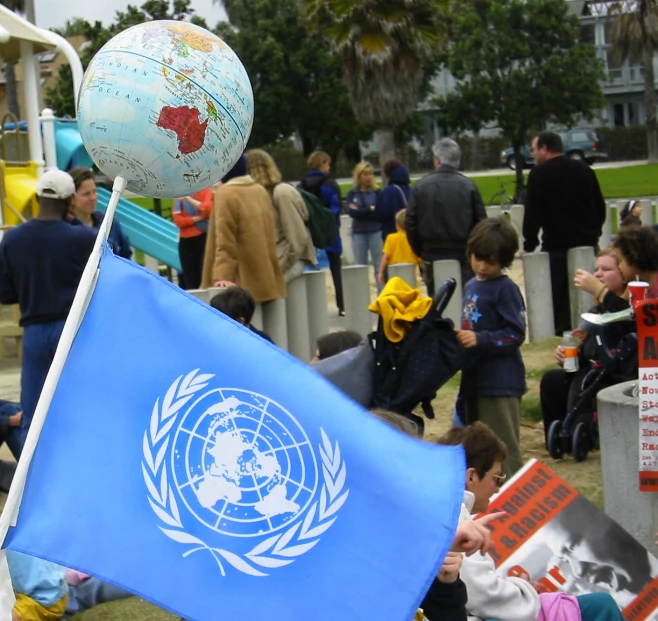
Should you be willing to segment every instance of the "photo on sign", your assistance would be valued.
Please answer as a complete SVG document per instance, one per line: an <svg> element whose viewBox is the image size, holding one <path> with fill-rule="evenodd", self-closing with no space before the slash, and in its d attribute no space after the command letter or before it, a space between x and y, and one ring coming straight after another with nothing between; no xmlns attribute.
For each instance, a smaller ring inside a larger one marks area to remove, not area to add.
<svg viewBox="0 0 658 621"><path fill-rule="evenodd" d="M577 595L595 592L607 592L612 594L620 608L627 608L658 572L658 561L636 540L608 516L599 510L583 496L577 496L572 502L548 521L500 566L498 570L501 575L507 575L512 568L520 566L528 573L533 581L546 580L555 587L572 595Z"/></svg>

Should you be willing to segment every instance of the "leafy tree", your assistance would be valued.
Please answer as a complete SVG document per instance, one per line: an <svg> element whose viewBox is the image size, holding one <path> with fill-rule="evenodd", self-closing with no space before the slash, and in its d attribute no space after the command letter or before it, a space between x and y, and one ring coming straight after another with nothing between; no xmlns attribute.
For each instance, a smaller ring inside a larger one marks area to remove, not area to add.
<svg viewBox="0 0 658 621"><path fill-rule="evenodd" d="M87 31L89 24L85 19L78 17L66 20L64 27L60 28L53 28L52 30L61 36L65 37L80 36L86 36Z"/></svg>
<svg viewBox="0 0 658 621"><path fill-rule="evenodd" d="M75 34L82 34L87 38L90 44L85 50L81 58L82 63L85 68L99 49L116 34L134 25L153 20L169 19L181 21L187 19L207 28L204 20L195 15L191 6L191 0L148 0L138 8L133 5L128 5L125 11L117 11L115 22L106 29L98 20L93 25L77 17L72 23L68 22L64 29L75 27ZM65 63L59 69L57 83L46 92L46 104L59 116L75 116L75 108L72 77L70 66Z"/></svg>
<svg viewBox="0 0 658 621"><path fill-rule="evenodd" d="M347 144L358 145L358 140L369 138L373 130L356 121L349 104L346 90L341 78L340 59L332 53L327 42L323 38L310 36L306 26L301 20L297 0L225 0L223 3L230 21L219 25L216 31L237 53L250 76L255 100L255 119L250 141L251 145L268 146L295 133L301 137L304 152L307 156L314 148L321 148L328 152L334 162L340 149Z"/></svg>
<svg viewBox="0 0 658 621"><path fill-rule="evenodd" d="M642 62L644 70L644 99L645 103L648 158L650 162L654 163L658 162L658 125L656 112L658 100L655 87L655 75L653 61L655 53L658 48L658 2L654 0L616 0L611 6L611 14L617 16L611 32L614 45L622 59L628 59L635 62Z"/></svg>
<svg viewBox="0 0 658 621"><path fill-rule="evenodd" d="M380 163L395 156L394 139L394 128L407 120L416 108L422 83L424 61L432 56L442 41L445 33L445 19L449 0L302 0L303 11L315 30L325 35L341 58L344 77L353 110L357 119L374 126L379 143Z"/></svg>
<svg viewBox="0 0 658 621"><path fill-rule="evenodd" d="M571 126L582 116L589 118L605 103L600 85L603 75L601 62L596 56L594 47L580 42L577 16L567 16L568 5L564 0L461 0L455 6L451 24L450 44L446 57L446 65L457 81L454 93L438 102L440 108L439 121L455 130L477 130L493 122L513 146L517 164L521 162L520 148L528 139L531 131L545 127L548 122ZM523 166L516 165L517 195L523 186Z"/></svg>

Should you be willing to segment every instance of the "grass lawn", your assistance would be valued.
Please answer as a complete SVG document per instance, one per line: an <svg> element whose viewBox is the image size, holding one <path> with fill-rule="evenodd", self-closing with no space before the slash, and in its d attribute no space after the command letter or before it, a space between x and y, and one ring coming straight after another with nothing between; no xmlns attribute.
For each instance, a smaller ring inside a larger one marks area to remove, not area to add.
<svg viewBox="0 0 658 621"><path fill-rule="evenodd" d="M577 463L570 458L555 462L547 456L543 446L543 431L538 422L541 418L539 407L539 383L541 376L546 370L554 367L553 352L559 339L554 338L523 345L522 352L527 372L528 393L523 399L523 417L521 431L523 451L526 459L534 457L539 459L601 508L603 503L600 457L598 452L591 454L585 462ZM81 621L176 621L176 617L138 598L134 597L128 599L101 605L75 618ZM433 403L437 417L426 425L426 436L429 440L442 434L449 428L452 417L452 409L459 384L459 378L455 377L442 387Z"/></svg>
<svg viewBox="0 0 658 621"><path fill-rule="evenodd" d="M631 198L649 196L658 196L658 164L645 164L630 167L595 169L604 197L608 199L623 198ZM514 173L509 174L474 177L473 181L477 184L486 205L493 204L500 204L499 192L504 188L508 196L514 195L515 177ZM344 195L350 188L351 184L342 184L341 187ZM528 171L524 171L526 179Z"/></svg>

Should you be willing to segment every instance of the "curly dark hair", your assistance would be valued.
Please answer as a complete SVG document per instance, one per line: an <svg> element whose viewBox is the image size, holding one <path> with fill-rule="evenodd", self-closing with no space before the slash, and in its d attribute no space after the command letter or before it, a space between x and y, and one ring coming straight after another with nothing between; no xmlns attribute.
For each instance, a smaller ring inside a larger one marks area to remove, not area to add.
<svg viewBox="0 0 658 621"><path fill-rule="evenodd" d="M635 226L620 229L614 242L613 247L619 250L628 265L640 272L658 272L658 235L652 227L646 227Z"/></svg>
<svg viewBox="0 0 658 621"><path fill-rule="evenodd" d="M467 243L466 253L468 257L474 256L478 259L492 263L499 263L502 268L507 268L513 263L514 257L519 247L518 235L510 223L503 217L488 218L479 222L472 231Z"/></svg>

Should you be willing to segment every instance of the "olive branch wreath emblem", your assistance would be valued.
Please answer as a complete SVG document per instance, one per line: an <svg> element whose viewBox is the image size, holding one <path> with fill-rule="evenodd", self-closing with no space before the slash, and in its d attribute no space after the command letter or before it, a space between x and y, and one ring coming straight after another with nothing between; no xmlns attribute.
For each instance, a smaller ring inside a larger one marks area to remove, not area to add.
<svg viewBox="0 0 658 621"><path fill-rule="evenodd" d="M143 437L143 450L142 471L148 494L147 499L154 513L167 528L159 525L160 530L172 540L192 547L183 553L183 557L205 550L211 554L218 566L222 576L226 575L224 561L237 570L252 576L267 576L266 571L288 565L314 547L320 541L320 536L330 528L337 518L336 514L348 499L349 489L343 491L346 481L347 471L338 443L332 444L324 430L320 429L322 442L319 446L324 481L318 499L311 504L303 520L298 520L283 532L269 537L242 555L206 544L203 540L185 531L174 492L170 482L165 460L170 443L171 432L181 410L197 393L205 388L214 375L201 373L196 369L184 376L179 376L170 386L161 402L159 398L154 403L149 426Z"/></svg>

